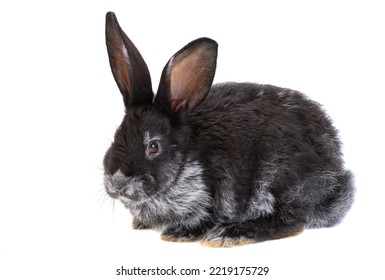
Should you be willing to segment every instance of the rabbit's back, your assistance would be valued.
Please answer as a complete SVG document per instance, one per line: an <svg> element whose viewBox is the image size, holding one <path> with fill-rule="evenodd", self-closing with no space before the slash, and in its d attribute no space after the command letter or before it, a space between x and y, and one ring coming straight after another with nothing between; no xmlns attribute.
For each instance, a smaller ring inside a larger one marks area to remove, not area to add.
<svg viewBox="0 0 385 280"><path fill-rule="evenodd" d="M300 92L268 85L263 85L247 83L227 83L214 85L209 94L197 108L191 114L188 125L196 137L195 145L205 151L205 147L222 149L234 156L239 155L238 150L245 151L258 157L259 160L267 160L273 158L291 158L296 155L308 158L307 164L312 170L322 168L325 164L334 169L340 168L342 164L341 146L337 132L330 119L319 104L309 99Z"/></svg>

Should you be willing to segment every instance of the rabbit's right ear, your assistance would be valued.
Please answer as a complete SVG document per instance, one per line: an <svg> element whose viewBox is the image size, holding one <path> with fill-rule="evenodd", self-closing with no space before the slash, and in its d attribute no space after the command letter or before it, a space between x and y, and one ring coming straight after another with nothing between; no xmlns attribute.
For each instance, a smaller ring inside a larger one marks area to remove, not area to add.
<svg viewBox="0 0 385 280"><path fill-rule="evenodd" d="M191 112L207 95L211 87L215 75L217 56L217 50L218 46L216 42L208 38L201 38L191 42L175 54L168 62L164 68L155 100L154 104L160 108L163 112L173 118Z"/></svg>
<svg viewBox="0 0 385 280"><path fill-rule="evenodd" d="M121 28L114 13L109 11L106 16L106 42L111 69L115 80L123 96L124 102L126 108L143 105L151 104L153 99L153 94L150 75L147 66L138 50Z"/></svg>

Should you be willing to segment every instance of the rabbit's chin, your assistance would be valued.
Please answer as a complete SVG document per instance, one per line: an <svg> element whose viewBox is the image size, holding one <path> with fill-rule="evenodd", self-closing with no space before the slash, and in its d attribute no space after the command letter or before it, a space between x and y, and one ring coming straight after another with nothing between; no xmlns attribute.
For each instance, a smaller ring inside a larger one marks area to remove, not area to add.
<svg viewBox="0 0 385 280"><path fill-rule="evenodd" d="M143 181L137 182L135 186L123 194L115 193L110 194L113 198L117 198L123 203L125 207L129 209L132 215L145 224L149 224L153 227L158 227L165 224L176 223L184 223L193 226L201 223L201 221L209 219L209 209L212 204L212 199L202 177L203 171L201 166L198 161L187 161L183 166L174 179L167 187L157 191L156 193L149 195L145 193ZM108 193L111 187L110 183L112 180L107 178L106 189ZM119 177L119 173L112 176Z"/></svg>

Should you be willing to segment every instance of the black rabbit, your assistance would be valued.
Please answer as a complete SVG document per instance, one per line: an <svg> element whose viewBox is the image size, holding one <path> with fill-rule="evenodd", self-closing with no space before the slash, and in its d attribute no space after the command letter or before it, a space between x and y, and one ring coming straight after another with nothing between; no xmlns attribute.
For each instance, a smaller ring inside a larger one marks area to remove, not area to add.
<svg viewBox="0 0 385 280"><path fill-rule="evenodd" d="M193 241L203 238L202 245L214 247L229 247L296 235L306 228L330 227L340 222L350 208L354 197L353 177L350 171L345 170L341 152L341 145L331 121L318 104L297 91L266 85L247 83L228 83L212 85L216 67L217 43L209 38L200 38L188 44L170 59L163 70L157 94L153 93L149 72L142 56L120 27L114 13L108 12L106 18L106 41L112 73L123 96L126 113L111 145L104 158L105 177L104 182L107 193L113 198L119 199L133 214L133 228L154 228L162 230L161 239L169 241Z"/></svg>

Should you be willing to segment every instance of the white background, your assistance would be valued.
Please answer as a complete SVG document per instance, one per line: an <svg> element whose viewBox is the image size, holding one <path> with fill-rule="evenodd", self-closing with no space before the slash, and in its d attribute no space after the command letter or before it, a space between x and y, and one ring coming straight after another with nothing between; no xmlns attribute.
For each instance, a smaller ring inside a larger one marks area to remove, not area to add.
<svg viewBox="0 0 385 280"><path fill-rule="evenodd" d="M167 268L172 265L178 268L199 268L208 272L210 266L268 266L271 270L266 277L237 276L238 279L346 279L356 276L367 279L379 279L383 273L384 232L383 227L384 202L384 112L383 105L385 64L384 7L380 1L286 1L161 1L2 1L0 5L0 189L0 279L118 279L114 272L118 267ZM191 40L203 36L211 37L219 43L218 67L215 81L247 81L272 84L302 91L323 104L341 133L347 167L355 171L357 190L356 203L343 223L333 229L308 230L298 237L229 249L206 249L198 243L183 244L160 241L158 231L131 231L129 214L118 202L114 204L104 193L102 159L123 116L122 99L110 72L104 38L105 13L110 10L116 12L121 25L140 50L150 69L155 91L163 65L174 53ZM175 276L166 279L193 279L189 277ZM199 276L194 279L214 279L219 277ZM137 279L158 279L143 276ZM223 279L236 279L228 276Z"/></svg>

